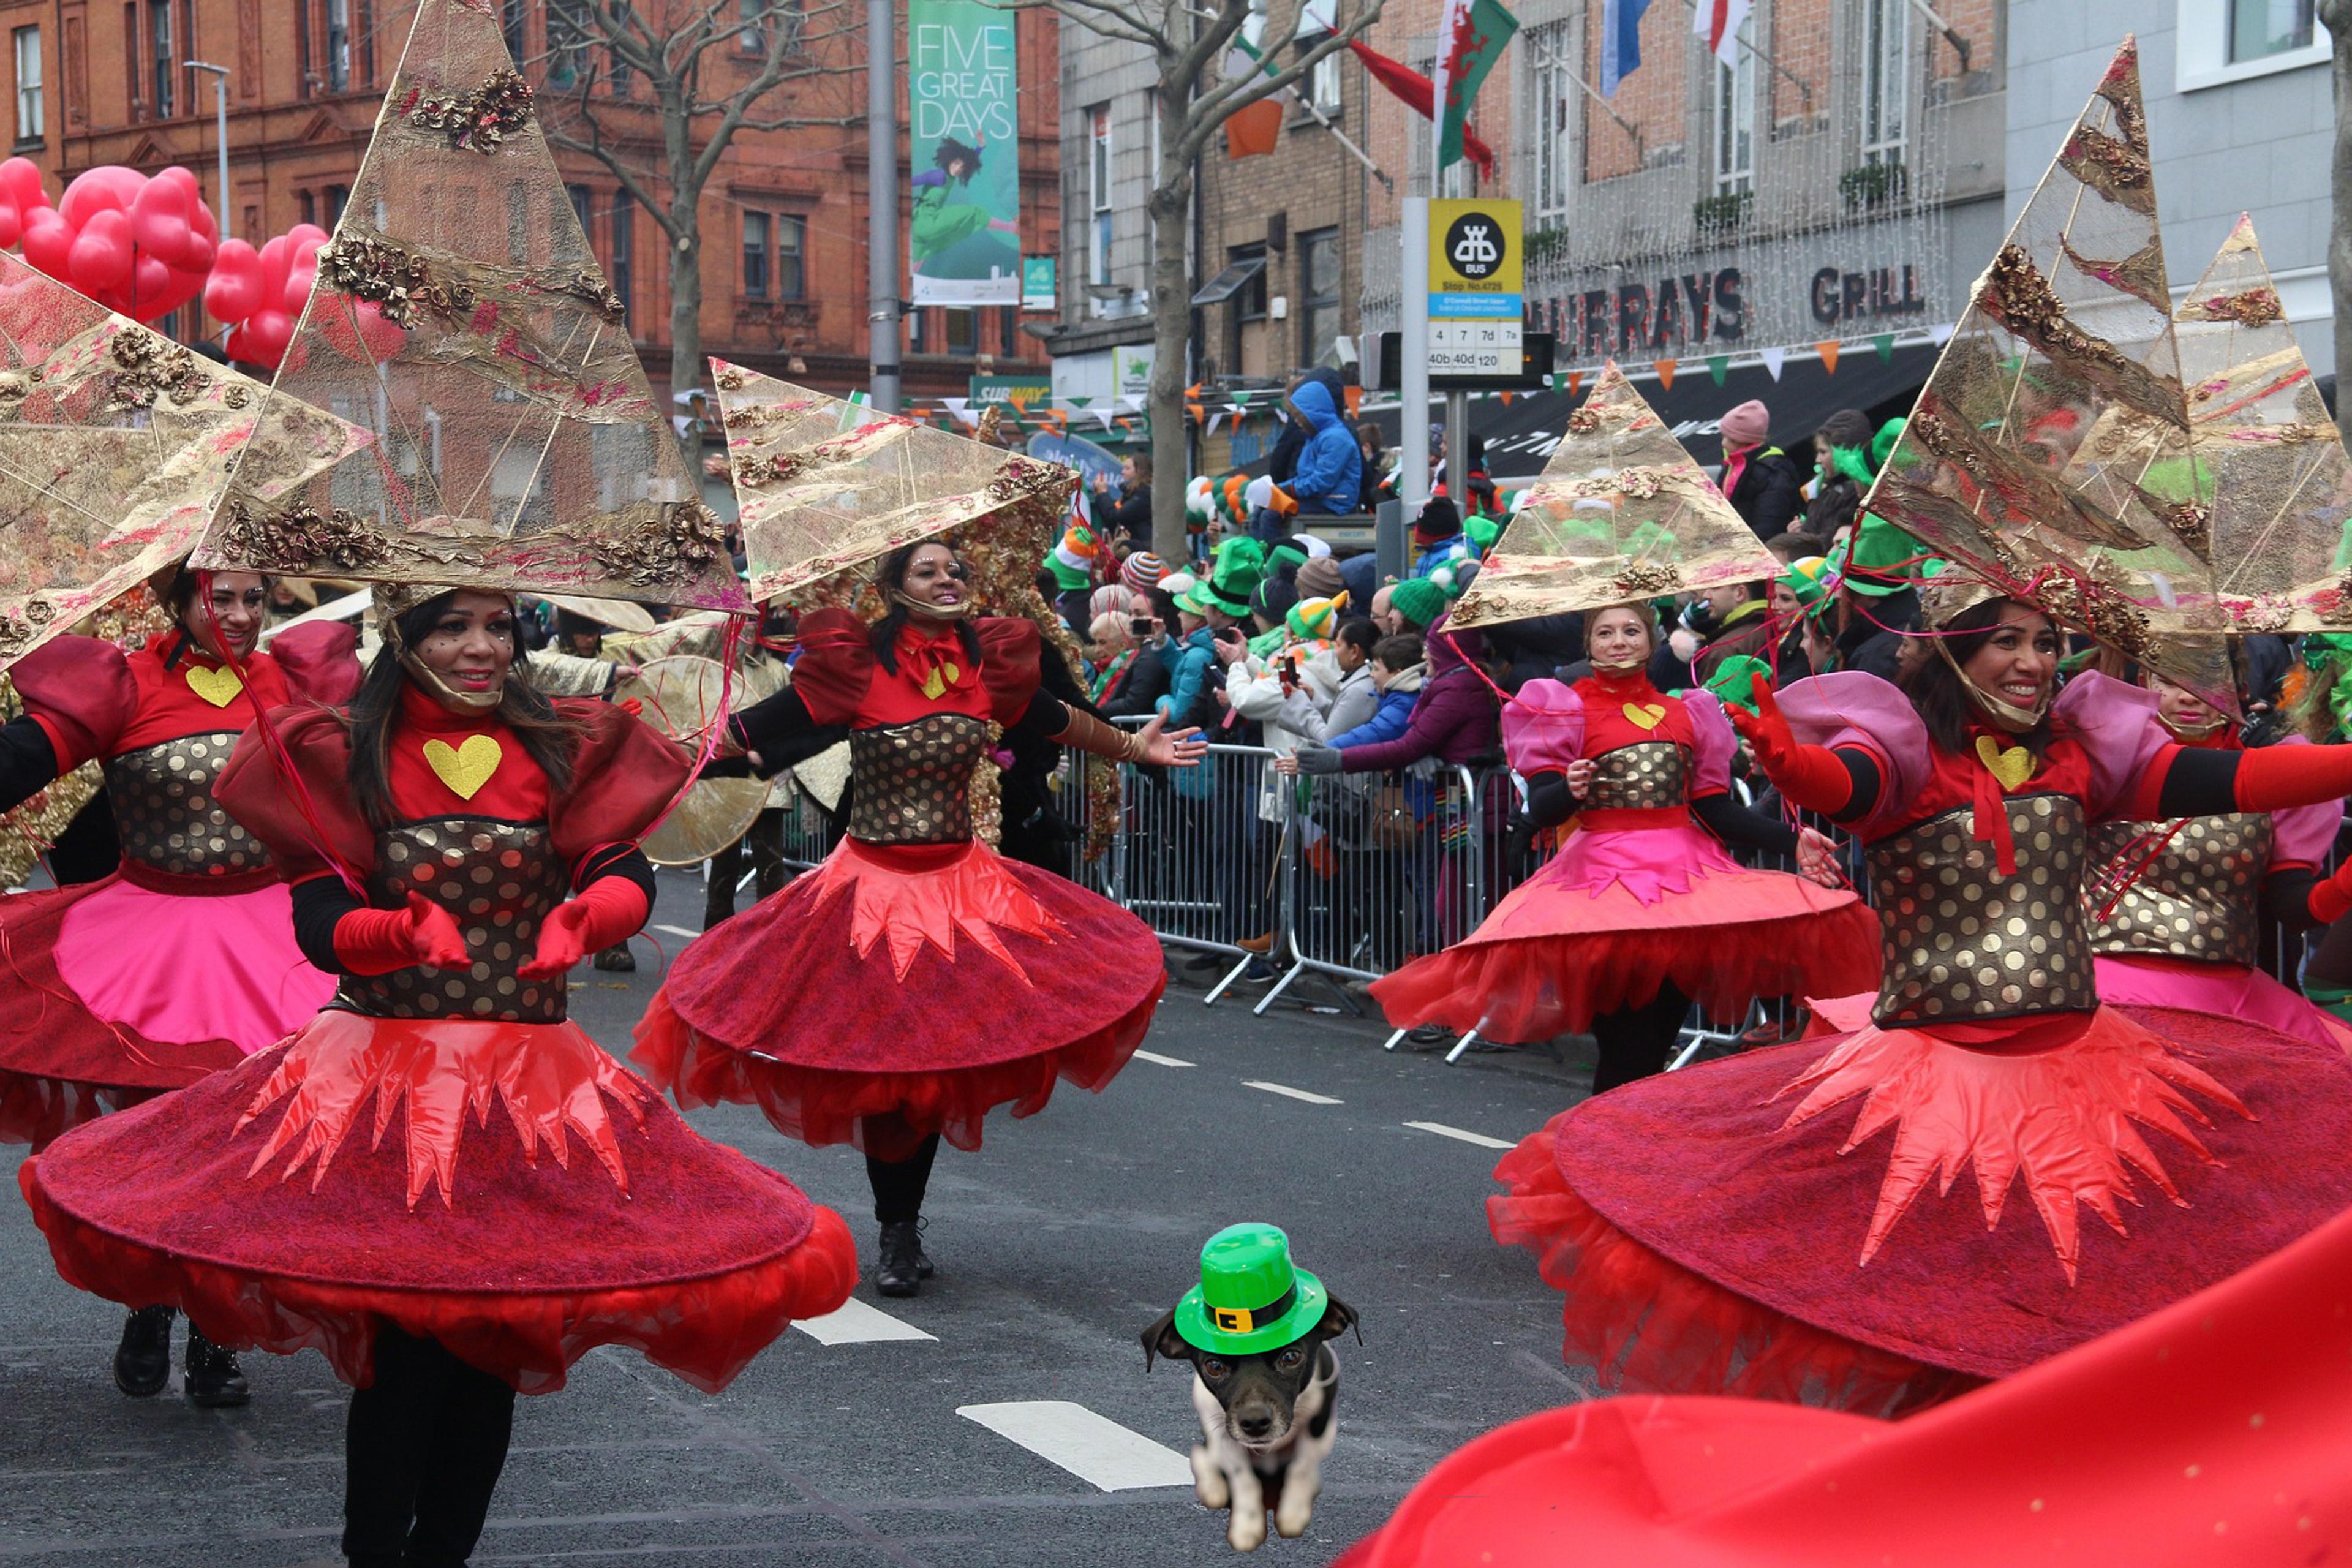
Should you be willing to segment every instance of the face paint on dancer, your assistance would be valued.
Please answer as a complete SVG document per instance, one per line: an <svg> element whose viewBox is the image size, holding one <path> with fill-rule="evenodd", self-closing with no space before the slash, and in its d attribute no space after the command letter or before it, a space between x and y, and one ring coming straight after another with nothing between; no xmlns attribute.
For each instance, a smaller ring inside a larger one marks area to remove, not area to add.
<svg viewBox="0 0 2352 1568"><path fill-rule="evenodd" d="M916 549L892 597L919 616L942 620L961 618L972 609L967 587L968 570L950 547L942 543L927 543Z"/></svg>
<svg viewBox="0 0 2352 1568"><path fill-rule="evenodd" d="M486 711L498 707L518 647L512 600L502 595L462 589L451 595L432 626L403 657L404 665L425 689L446 706L459 710Z"/></svg>
<svg viewBox="0 0 2352 1568"><path fill-rule="evenodd" d="M264 576L250 573L222 571L199 575L196 587L179 614L179 624L200 647L214 658L248 658L255 651L268 615L268 586ZM204 595L208 582L209 598Z"/></svg>

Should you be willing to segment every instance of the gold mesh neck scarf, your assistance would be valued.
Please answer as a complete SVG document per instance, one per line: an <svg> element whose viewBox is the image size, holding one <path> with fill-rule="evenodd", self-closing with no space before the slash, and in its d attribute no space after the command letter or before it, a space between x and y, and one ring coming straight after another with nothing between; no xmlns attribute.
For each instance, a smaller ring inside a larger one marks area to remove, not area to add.
<svg viewBox="0 0 2352 1568"><path fill-rule="evenodd" d="M372 443L329 471L277 496L257 492L239 477L195 553L200 565L506 591L542 591L743 612L749 605L733 573L722 522L707 506L631 344L625 306L595 264L523 82L506 50L497 6L460 0L423 0L334 237L320 253L316 281L258 426L264 437L331 413L366 429Z"/></svg>
<svg viewBox="0 0 2352 1568"><path fill-rule="evenodd" d="M321 414L261 438L255 428L267 399L266 387L94 302L9 254L0 253L0 669L187 555L238 468L258 494L276 494L364 444L365 433Z"/></svg>
<svg viewBox="0 0 2352 1568"><path fill-rule="evenodd" d="M1783 570L1612 361L1604 367L1587 399L1570 416L1567 430L1525 503L1496 542L1473 584L1453 606L1449 626L1473 627L1769 579Z"/></svg>
<svg viewBox="0 0 2352 1568"><path fill-rule="evenodd" d="M1024 570L1034 573L1070 506L1076 482L1071 470L809 390L715 359L710 363L722 416L754 600L782 595L797 603L834 602L850 596L856 583L830 584L902 547L959 530L1044 523ZM1010 610L1003 600L980 600Z"/></svg>
<svg viewBox="0 0 2352 1568"><path fill-rule="evenodd" d="M2284 314L2250 218L2242 216L2202 277L2173 311L2193 452L2197 501L2210 510L2210 553L2215 588L2234 629L2245 632L2338 631L2352 622L2352 467Z"/></svg>
<svg viewBox="0 0 2352 1568"><path fill-rule="evenodd" d="M2173 647L2176 634L2223 629L2207 564L2208 515L2196 485L2152 181L2136 43L2127 37L1985 274L1864 505L2009 595L2024 600L2234 712L2234 695L2212 687L2210 661Z"/></svg>

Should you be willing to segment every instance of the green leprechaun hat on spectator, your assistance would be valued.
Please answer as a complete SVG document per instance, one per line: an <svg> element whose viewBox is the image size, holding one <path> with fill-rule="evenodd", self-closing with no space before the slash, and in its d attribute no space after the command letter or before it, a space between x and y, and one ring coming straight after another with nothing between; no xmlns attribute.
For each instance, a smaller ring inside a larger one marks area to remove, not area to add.
<svg viewBox="0 0 2352 1568"><path fill-rule="evenodd" d="M1230 538L1218 545L1208 575L1179 600L1198 614L1213 606L1236 618L1247 616L1251 599L1265 574L1265 551L1257 542L1244 538Z"/></svg>
<svg viewBox="0 0 2352 1568"><path fill-rule="evenodd" d="M1286 1234L1270 1224L1244 1222L1213 1235L1202 1249L1201 1284L1184 1295L1174 1314L1174 1329L1187 1343L1206 1353L1247 1354L1293 1343L1320 1323L1329 1298L1318 1279L1293 1266Z"/></svg>
<svg viewBox="0 0 2352 1568"><path fill-rule="evenodd" d="M1927 574L1924 567L1930 553L1913 536L1874 514L1864 513L1852 539L1833 546L1826 558L1825 578L1864 596L1883 597L1920 585Z"/></svg>

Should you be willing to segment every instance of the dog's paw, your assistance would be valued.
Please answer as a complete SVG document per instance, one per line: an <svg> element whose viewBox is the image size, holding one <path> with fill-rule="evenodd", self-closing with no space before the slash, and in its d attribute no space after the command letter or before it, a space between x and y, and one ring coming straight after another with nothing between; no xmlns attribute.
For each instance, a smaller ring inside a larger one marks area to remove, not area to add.
<svg viewBox="0 0 2352 1568"><path fill-rule="evenodd" d="M1195 1498L1204 1507L1213 1510L1223 1510L1231 1507L1232 1494L1229 1479L1215 1465L1203 1446L1195 1444L1191 1452L1191 1463L1196 1484Z"/></svg>
<svg viewBox="0 0 2352 1568"><path fill-rule="evenodd" d="M1228 1524L1228 1542L1233 1549L1239 1552L1252 1552L1264 1542L1266 1535L1265 1519L1263 1510L1252 1512L1235 1512Z"/></svg>
<svg viewBox="0 0 2352 1568"><path fill-rule="evenodd" d="M1302 1535L1311 1521L1313 1504L1311 1499L1293 1504L1291 1497L1286 1493L1275 1512L1275 1526L1278 1534L1285 1539L1294 1539Z"/></svg>

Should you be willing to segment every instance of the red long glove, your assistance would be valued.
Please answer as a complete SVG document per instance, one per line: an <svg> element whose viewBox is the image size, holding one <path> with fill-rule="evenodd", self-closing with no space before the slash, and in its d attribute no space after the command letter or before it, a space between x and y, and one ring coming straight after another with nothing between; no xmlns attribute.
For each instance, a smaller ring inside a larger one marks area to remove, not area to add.
<svg viewBox="0 0 2352 1568"><path fill-rule="evenodd" d="M1752 676L1752 691L1757 711L1752 714L1735 705L1727 710L1733 726L1748 742L1756 761L1789 802L1803 809L1833 816L1853 799L1853 777L1830 748L1800 743L1778 706L1769 679L1760 672Z"/></svg>
<svg viewBox="0 0 2352 1568"><path fill-rule="evenodd" d="M409 893L406 908L395 910L363 909L349 911L337 921L333 933L334 956L347 972L361 975L378 975L414 966L450 969L467 968L472 963L453 916L415 891Z"/></svg>
<svg viewBox="0 0 2352 1568"><path fill-rule="evenodd" d="M591 884L580 895L551 912L541 929L534 957L518 967L518 975L526 978L544 978L566 973L588 954L619 942L641 929L650 911L643 889L625 876L607 876Z"/></svg>
<svg viewBox="0 0 2352 1568"><path fill-rule="evenodd" d="M2324 924L2332 924L2352 910L2352 861L2348 861L2331 877L2317 882L2312 887L2307 897L2307 908L2314 919Z"/></svg>
<svg viewBox="0 0 2352 1568"><path fill-rule="evenodd" d="M2295 806L2320 804L2352 795L2352 744L2262 747L2242 752L2234 777L2234 794L2240 811L2267 812Z"/></svg>

